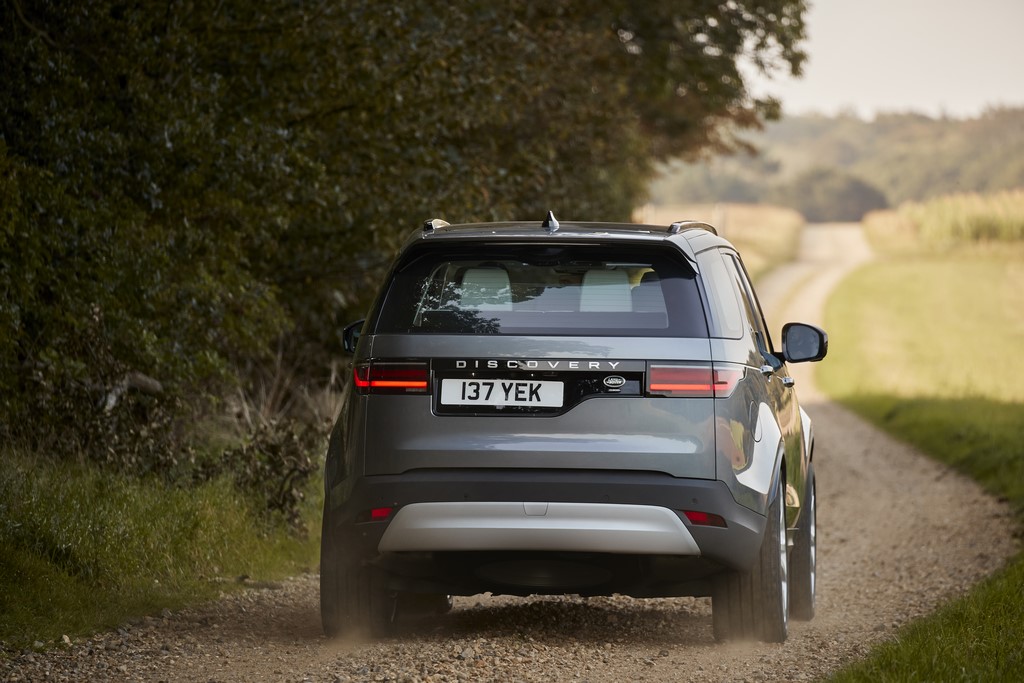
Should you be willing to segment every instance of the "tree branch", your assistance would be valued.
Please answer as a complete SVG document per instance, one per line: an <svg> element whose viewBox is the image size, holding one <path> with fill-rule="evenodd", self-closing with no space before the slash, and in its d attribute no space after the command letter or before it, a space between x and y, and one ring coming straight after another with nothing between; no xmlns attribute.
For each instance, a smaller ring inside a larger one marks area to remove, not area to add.
<svg viewBox="0 0 1024 683"><path fill-rule="evenodd" d="M57 49L61 48L46 32L38 28L28 21L24 13L20 0L9 0L22 24L39 37L52 48Z"/></svg>

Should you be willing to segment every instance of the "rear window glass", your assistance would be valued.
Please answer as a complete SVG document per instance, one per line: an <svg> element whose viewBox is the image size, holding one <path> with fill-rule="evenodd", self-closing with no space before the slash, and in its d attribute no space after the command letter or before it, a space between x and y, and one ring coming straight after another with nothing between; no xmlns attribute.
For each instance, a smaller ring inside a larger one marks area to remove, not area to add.
<svg viewBox="0 0 1024 683"><path fill-rule="evenodd" d="M398 267L384 300L376 326L377 333L653 336L707 337L707 329L694 272L686 262L666 250L547 244L543 245L493 245L419 250Z"/></svg>

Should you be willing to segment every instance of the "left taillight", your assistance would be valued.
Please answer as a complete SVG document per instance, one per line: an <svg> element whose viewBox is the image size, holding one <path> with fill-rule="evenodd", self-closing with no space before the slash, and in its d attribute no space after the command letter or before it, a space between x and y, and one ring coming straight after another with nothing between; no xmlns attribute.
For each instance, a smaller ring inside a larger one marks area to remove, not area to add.
<svg viewBox="0 0 1024 683"><path fill-rule="evenodd" d="M362 394L418 394L427 393L429 389L429 365L424 362L372 362L356 365L353 372L353 380L356 390Z"/></svg>

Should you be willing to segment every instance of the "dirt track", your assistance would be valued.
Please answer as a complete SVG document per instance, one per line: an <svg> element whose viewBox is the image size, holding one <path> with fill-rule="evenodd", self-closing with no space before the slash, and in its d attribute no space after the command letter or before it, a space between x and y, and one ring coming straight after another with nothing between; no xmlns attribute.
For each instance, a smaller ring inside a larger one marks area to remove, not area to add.
<svg viewBox="0 0 1024 683"><path fill-rule="evenodd" d="M376 643L329 643L320 635L316 576L301 576L273 588L254 590L196 609L152 619L45 654L28 655L0 665L0 680L95 680L194 681L439 681L474 680L704 681L814 680L859 656L903 624L927 612L1002 565L1015 548L1010 513L972 483L895 442L816 394L806 367L796 373L801 399L815 423L819 510L819 596L817 617L809 623L793 623L787 644L717 644L712 640L710 602L706 599L657 600L553 598L460 598L453 613L435 623L412 626L399 637ZM775 273L758 287L763 305L777 314L770 323L775 334L784 320L820 321L822 304L831 288L850 269L870 256L857 225L812 226L804 233L800 261Z"/></svg>

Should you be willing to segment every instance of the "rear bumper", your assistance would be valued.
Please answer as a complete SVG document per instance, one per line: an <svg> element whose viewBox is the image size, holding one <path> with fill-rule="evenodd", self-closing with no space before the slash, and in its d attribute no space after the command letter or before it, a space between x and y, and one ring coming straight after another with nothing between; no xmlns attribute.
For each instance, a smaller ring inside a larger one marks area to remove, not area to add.
<svg viewBox="0 0 1024 683"><path fill-rule="evenodd" d="M677 514L665 508L647 505L626 505L607 503L521 502L435 502L410 504L400 509L387 527L378 546L379 552L440 551L540 551L632 554L699 555L700 551L692 536Z"/></svg>
<svg viewBox="0 0 1024 683"><path fill-rule="evenodd" d="M589 470L487 470L420 470L397 475L363 477L349 484L345 500L329 494L324 528L350 560L377 564L395 589L469 594L486 591L522 594L537 592L622 593L639 596L705 594L708 578L721 571L750 568L757 554L766 518L736 503L724 482L678 478L660 473ZM587 585L537 582L517 586L502 567L523 565L528 560L534 576L550 574L560 566L573 576L603 576ZM726 527L693 526L682 512L688 509L722 516ZM384 521L358 522L378 507L393 509ZM583 572L582 567L601 567L601 572Z"/></svg>

